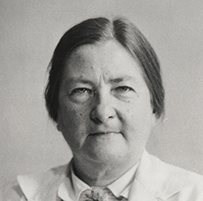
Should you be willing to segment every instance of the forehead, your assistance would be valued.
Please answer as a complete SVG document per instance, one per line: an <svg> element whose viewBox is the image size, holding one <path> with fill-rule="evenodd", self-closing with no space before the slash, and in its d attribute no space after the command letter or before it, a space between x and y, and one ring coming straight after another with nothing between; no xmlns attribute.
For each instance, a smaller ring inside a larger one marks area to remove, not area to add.
<svg viewBox="0 0 203 201"><path fill-rule="evenodd" d="M69 77L74 76L79 77L87 75L90 77L95 76L99 73L108 78L121 77L125 76L128 77L133 77L138 78L143 80L142 71L138 61L119 43L113 40L110 40L99 44L89 45L83 45L77 48L70 54L65 63L64 76Z"/></svg>

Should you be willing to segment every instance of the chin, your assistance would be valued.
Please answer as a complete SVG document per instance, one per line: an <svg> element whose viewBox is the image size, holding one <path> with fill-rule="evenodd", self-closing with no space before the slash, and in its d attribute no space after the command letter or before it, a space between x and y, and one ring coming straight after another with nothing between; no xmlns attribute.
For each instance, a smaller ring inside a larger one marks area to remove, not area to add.
<svg viewBox="0 0 203 201"><path fill-rule="evenodd" d="M114 163L118 161L124 161L126 158L128 154L127 153L127 149L124 147L118 146L114 147L106 145L105 147L98 146L93 149L87 151L86 154L89 159L95 161L105 163Z"/></svg>

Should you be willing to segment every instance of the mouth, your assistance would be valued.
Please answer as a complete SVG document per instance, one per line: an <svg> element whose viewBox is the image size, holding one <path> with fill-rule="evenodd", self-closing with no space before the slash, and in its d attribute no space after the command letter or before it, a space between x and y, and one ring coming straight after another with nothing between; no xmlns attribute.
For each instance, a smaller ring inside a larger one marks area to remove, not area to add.
<svg viewBox="0 0 203 201"><path fill-rule="evenodd" d="M98 132L90 133L89 135L93 136L93 135L97 136L102 135L107 135L118 134L122 134L120 132L114 131L106 131L104 132Z"/></svg>

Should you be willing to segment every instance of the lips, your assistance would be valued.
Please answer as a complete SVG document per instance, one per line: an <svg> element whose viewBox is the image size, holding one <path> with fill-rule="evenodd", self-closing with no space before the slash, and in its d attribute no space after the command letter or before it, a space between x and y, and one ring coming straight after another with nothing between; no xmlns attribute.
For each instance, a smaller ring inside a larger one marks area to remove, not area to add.
<svg viewBox="0 0 203 201"><path fill-rule="evenodd" d="M114 131L100 131L96 132L90 133L90 135L103 135L116 134L122 134L120 132Z"/></svg>

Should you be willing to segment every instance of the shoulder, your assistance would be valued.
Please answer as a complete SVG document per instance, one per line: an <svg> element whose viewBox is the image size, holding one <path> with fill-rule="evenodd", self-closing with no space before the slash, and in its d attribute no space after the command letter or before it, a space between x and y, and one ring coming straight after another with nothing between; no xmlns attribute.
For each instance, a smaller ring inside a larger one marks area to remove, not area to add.
<svg viewBox="0 0 203 201"><path fill-rule="evenodd" d="M158 171L167 177L167 179L173 178L177 178L177 181L181 181L186 183L199 184L199 183L202 184L203 182L203 176L194 172L178 167L167 163L152 155L149 155L151 162L155 167L157 170Z"/></svg>
<svg viewBox="0 0 203 201"><path fill-rule="evenodd" d="M159 165L164 169L162 169L166 174L167 175L165 179L166 179L165 183L168 184L168 188L172 188L177 187L177 192L172 196L174 200L178 200L182 197L184 197L184 201L203 201L203 176L191 171L172 165L166 163L161 161L162 160L157 159L157 164L161 164Z"/></svg>
<svg viewBox="0 0 203 201"><path fill-rule="evenodd" d="M164 200L175 197L174 200L179 200L179 197L183 197L186 199L183 201L203 201L203 176L198 174L166 163L162 161L156 157L145 152L140 162L137 172L136 177L137 181L155 197Z"/></svg>
<svg viewBox="0 0 203 201"><path fill-rule="evenodd" d="M57 186L60 182L66 175L69 170L69 165L65 165L57 167L51 169L47 171L32 174L24 175L19 175L15 181L0 187L0 201L24 201L26 196L30 197L34 195L34 194L39 192L38 191L39 187L42 189L46 190L47 186L51 186L52 188L57 187Z"/></svg>

